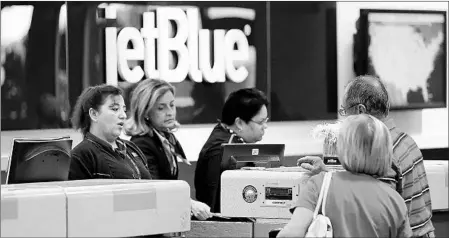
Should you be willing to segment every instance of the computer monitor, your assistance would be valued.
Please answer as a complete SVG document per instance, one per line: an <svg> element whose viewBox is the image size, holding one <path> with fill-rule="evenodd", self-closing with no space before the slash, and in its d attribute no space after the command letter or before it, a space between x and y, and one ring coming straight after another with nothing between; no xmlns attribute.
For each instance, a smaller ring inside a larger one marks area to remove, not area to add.
<svg viewBox="0 0 449 238"><path fill-rule="evenodd" d="M70 153L72 145L72 140L68 137L63 137L59 138L28 139L22 138L13 140L13 147L8 166L6 185L7 184L25 183L38 182L63 181L68 180L68 176L70 163Z"/></svg>
<svg viewBox="0 0 449 238"><path fill-rule="evenodd" d="M279 167L283 164L285 145L283 144L222 144L222 160L221 164L222 168L231 169L239 169L243 167L261 167L270 168Z"/></svg>

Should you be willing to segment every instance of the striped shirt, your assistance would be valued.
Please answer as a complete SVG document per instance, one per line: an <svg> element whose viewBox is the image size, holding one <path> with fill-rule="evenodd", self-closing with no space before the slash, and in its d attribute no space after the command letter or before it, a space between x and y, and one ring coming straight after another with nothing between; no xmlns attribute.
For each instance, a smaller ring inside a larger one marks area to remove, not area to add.
<svg viewBox="0 0 449 238"><path fill-rule="evenodd" d="M380 179L388 183L395 189L399 191L404 199L407 207L410 223L413 233L413 237L420 237L434 231L434 227L431 220L432 216L432 211L431 200L428 182L424 165L422 153L413 139L408 135L398 129L391 118L384 120L385 125L389 128L393 143L394 158L394 163L399 169L401 176L397 176L397 173L391 168L387 176ZM398 188L396 186L400 180Z"/></svg>

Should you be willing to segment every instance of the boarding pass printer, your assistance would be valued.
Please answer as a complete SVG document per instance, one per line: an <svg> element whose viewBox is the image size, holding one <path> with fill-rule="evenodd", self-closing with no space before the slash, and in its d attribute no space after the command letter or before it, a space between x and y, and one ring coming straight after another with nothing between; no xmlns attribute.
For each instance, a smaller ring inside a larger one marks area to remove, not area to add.
<svg viewBox="0 0 449 238"><path fill-rule="evenodd" d="M291 214L289 210L297 201L299 194L301 184L305 181L304 171L297 167L282 167L278 168L250 169L230 170L223 172L221 179L221 212L223 216L234 217L274 218L290 218Z"/></svg>
<svg viewBox="0 0 449 238"><path fill-rule="evenodd" d="M221 212L222 216L235 217L271 218L286 219L291 218L290 208L297 202L301 188L306 182L308 178L305 170L299 167L244 167L236 170L228 170L223 172L221 178ZM432 207L434 211L448 211L448 170L447 161L424 161L428 178L432 203ZM328 165L328 168L333 171L340 171L344 169L339 165Z"/></svg>
<svg viewBox="0 0 449 238"><path fill-rule="evenodd" d="M223 161L230 160L236 165L234 170L225 170L221 176L221 215L229 217L277 218L290 218L291 214L289 210L297 201L299 194L300 186L305 180L305 170L299 167L282 167L284 145L250 144L241 145L237 144L228 144L223 146ZM238 165L243 163L243 167Z"/></svg>

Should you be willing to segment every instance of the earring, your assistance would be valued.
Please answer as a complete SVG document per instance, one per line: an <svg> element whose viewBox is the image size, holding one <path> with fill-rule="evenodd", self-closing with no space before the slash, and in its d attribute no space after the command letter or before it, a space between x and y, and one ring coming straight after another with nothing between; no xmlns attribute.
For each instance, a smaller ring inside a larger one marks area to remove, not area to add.
<svg viewBox="0 0 449 238"><path fill-rule="evenodd" d="M241 132L243 130L240 128L238 128L238 132Z"/></svg>

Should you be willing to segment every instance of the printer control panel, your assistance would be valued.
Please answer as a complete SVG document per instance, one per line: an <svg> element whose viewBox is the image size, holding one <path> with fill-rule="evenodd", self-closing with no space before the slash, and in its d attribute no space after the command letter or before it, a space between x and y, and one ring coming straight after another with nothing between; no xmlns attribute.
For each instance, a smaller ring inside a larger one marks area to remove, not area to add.
<svg viewBox="0 0 449 238"><path fill-rule="evenodd" d="M291 203L293 199L293 188L291 187L276 187L272 186L268 187L269 186L265 187L265 198L263 204L267 206L277 206L282 207L289 206Z"/></svg>

